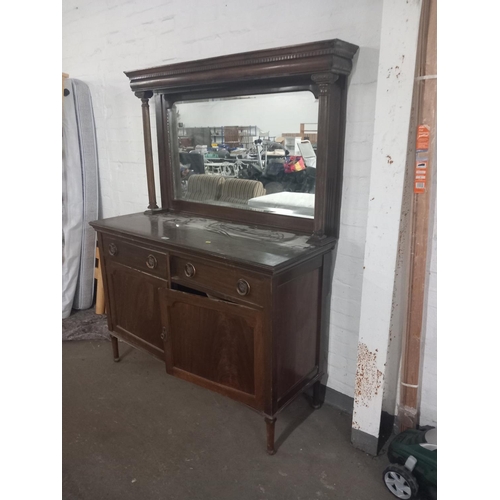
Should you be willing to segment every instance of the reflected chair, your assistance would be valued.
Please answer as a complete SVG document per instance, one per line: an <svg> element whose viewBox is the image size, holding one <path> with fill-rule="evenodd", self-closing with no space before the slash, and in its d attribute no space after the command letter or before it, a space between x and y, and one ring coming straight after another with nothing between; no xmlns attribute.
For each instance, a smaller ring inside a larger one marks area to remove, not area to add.
<svg viewBox="0 0 500 500"><path fill-rule="evenodd" d="M221 195L221 191L222 187L225 183L225 178L221 176L201 174L193 174L188 178L185 200L192 201L209 202L218 200Z"/></svg>
<svg viewBox="0 0 500 500"><path fill-rule="evenodd" d="M244 179L227 178L223 184L221 195L219 201L225 203L241 205L247 205L249 199L262 196L266 194L263 184L259 181Z"/></svg>

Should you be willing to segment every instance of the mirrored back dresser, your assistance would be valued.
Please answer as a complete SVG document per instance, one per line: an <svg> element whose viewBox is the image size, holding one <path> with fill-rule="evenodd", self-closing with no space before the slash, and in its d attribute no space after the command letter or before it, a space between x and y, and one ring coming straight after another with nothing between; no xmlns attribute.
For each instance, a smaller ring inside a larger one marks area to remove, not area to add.
<svg viewBox="0 0 500 500"><path fill-rule="evenodd" d="M321 406L321 382L326 375L331 281L339 232L342 189L347 83L358 46L336 39L287 47L250 52L127 72L132 91L141 100L149 205L144 212L103 219L90 223L97 233L102 265L108 320L115 360L119 360L118 339L146 352L164 362L167 373L239 401L263 415L266 425L268 454L275 454L274 428L277 415L300 394L312 387L311 405ZM155 104L159 179L155 179L149 105ZM299 131L307 122L316 125L315 132L305 138ZM162 199L156 200L156 180Z"/></svg>

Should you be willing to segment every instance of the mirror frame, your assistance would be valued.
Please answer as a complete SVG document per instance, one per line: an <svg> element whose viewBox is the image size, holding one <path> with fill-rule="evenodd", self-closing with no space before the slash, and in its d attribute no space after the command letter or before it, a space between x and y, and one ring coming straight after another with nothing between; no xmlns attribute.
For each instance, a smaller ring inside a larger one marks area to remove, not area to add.
<svg viewBox="0 0 500 500"><path fill-rule="evenodd" d="M322 241L331 237L338 238L340 222L343 170L343 156L345 133L347 78L352 70L352 60L359 47L341 40L334 39L279 48L254 51L174 64L134 71L124 72L129 77L131 88L143 103L144 128L149 193L155 198L150 139L148 144L149 109L145 110L149 98L156 94L155 100L161 201L161 208L156 210L155 202L149 205L153 211L172 211L248 224L258 225L311 234L314 241ZM317 160L314 219L199 203L175 198L173 180L174 156L177 150L176 136L177 124L172 108L174 102L204 99L287 92L311 91L319 101L318 108Z"/></svg>

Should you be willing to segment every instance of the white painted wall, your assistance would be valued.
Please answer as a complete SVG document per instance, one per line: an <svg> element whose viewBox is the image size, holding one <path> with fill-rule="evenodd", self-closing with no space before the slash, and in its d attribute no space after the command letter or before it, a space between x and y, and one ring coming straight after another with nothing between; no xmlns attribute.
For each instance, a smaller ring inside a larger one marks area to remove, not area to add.
<svg viewBox="0 0 500 500"><path fill-rule="evenodd" d="M348 93L344 185L339 246L333 283L328 385L346 395L353 397L354 386L368 201L368 196L374 122L382 0L292 0L284 1L270 0L213 0L206 2L191 0L178 1L152 0L66 0L63 4L63 71L88 83L93 96L99 153L103 217L143 211L148 205L144 160L140 101L133 95L123 71L220 55L334 38L338 38L359 45ZM152 110L153 137L155 136L154 110Z"/></svg>
<svg viewBox="0 0 500 500"><path fill-rule="evenodd" d="M271 94L238 99L215 100L204 102L197 102L177 103L177 109L179 113L179 121L186 127L243 126L249 125L258 127L262 131L268 132L270 136L278 137L285 133L300 133L300 123L317 123L318 117L318 101L310 91L285 94Z"/></svg>

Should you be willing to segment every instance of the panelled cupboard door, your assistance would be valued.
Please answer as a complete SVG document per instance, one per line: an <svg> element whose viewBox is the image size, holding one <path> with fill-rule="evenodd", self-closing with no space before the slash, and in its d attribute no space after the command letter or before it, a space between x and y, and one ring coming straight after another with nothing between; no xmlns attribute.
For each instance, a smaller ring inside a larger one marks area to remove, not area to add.
<svg viewBox="0 0 500 500"><path fill-rule="evenodd" d="M159 289L164 329L164 347L167 372L174 375L225 395L258 409L262 406L263 389L262 384L262 374L263 368L261 311L233 303L169 289Z"/></svg>
<svg viewBox="0 0 500 500"><path fill-rule="evenodd" d="M159 305L159 289L168 285L166 281L119 264L108 262L106 271L107 275L107 283L111 293L109 294L111 298L110 311L113 329L125 341L137 347L144 349L162 360L164 359L162 335L162 326Z"/></svg>

